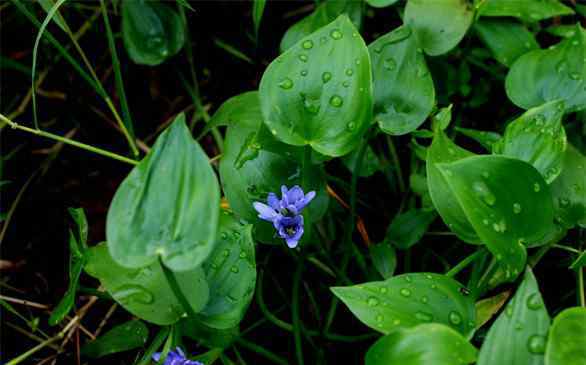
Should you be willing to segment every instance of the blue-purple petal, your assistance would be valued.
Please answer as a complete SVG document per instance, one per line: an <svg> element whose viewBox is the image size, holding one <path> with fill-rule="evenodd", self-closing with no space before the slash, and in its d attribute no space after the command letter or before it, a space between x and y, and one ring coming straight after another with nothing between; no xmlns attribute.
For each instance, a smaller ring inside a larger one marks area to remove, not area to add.
<svg viewBox="0 0 586 365"><path fill-rule="evenodd" d="M254 201L253 206L258 213L259 213L258 217L264 220L269 221L273 221L278 215L278 214L274 209L267 205L259 202L255 202Z"/></svg>

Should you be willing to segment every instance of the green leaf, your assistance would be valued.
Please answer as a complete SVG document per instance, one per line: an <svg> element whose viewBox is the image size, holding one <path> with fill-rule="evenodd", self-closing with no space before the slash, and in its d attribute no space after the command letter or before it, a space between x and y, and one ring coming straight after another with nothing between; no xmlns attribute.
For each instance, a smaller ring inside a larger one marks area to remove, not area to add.
<svg viewBox="0 0 586 365"><path fill-rule="evenodd" d="M448 183L470 223L479 236L503 267L506 279L512 280L524 269L527 254L524 245L538 241L554 229L553 222L553 205L550 189L538 171L526 162L502 156L491 156L485 155L469 157L452 163L437 165Z"/></svg>
<svg viewBox="0 0 586 365"><path fill-rule="evenodd" d="M438 127L442 130L445 130L449 125L451 121L452 117L452 112L453 104L451 104L447 107L442 108L432 117L433 123L437 123ZM432 136L433 138L433 132L432 134L431 138Z"/></svg>
<svg viewBox="0 0 586 365"><path fill-rule="evenodd" d="M566 114L586 107L586 91L583 86L583 81L586 77L586 32L577 24L577 31L573 37L562 41L556 45L544 50L535 50L521 56L511 67L505 81L505 86L508 97L514 104L525 109L542 105L547 102L560 99L565 102Z"/></svg>
<svg viewBox="0 0 586 365"><path fill-rule="evenodd" d="M586 173L586 157L579 152L574 146L568 144L563 159L563 166L561 174L558 177L551 185L552 194L554 203L554 210L562 225L566 228L572 228L577 225L586 228L586 180L584 177Z"/></svg>
<svg viewBox="0 0 586 365"><path fill-rule="evenodd" d="M237 221L232 215L225 211L220 217L218 242L213 252L203 265L210 292L210 299L198 316L199 321L210 327L220 329L227 329L238 325L250 303L254 292L256 277L256 267L254 245L251 225L244 225Z"/></svg>
<svg viewBox="0 0 586 365"><path fill-rule="evenodd" d="M475 23L474 28L481 39L492 53L495 59L504 65L509 67L522 55L532 50L539 49L539 45L534 36L525 26L516 22L503 19L494 20L492 19L481 19Z"/></svg>
<svg viewBox="0 0 586 365"><path fill-rule="evenodd" d="M485 131L481 131L473 129L458 127L456 127L455 130L479 143L488 151L492 151L493 146L496 142L502 138L502 136L495 132Z"/></svg>
<svg viewBox="0 0 586 365"><path fill-rule="evenodd" d="M87 243L88 237L88 224L86 216L83 208L69 208L68 211L71 216L76 224L77 228L77 238L76 243L79 243L80 249L84 250L88 247Z"/></svg>
<svg viewBox="0 0 586 365"><path fill-rule="evenodd" d="M67 24L63 17L59 11L57 11L52 19L64 32L68 32L69 28L68 29ZM55 0L38 0L38 2L46 13L48 13L55 4Z"/></svg>
<svg viewBox="0 0 586 365"><path fill-rule="evenodd" d="M565 24L560 24L558 25L552 25L546 28L545 29L546 32L553 35L563 38L570 38L574 36L576 32L576 27L575 25Z"/></svg>
<svg viewBox="0 0 586 365"><path fill-rule="evenodd" d="M185 313L181 304L177 299L167 281L159 262L154 263L141 269L129 269L121 266L112 259L105 243L89 248L87 255L88 262L85 269L88 274L98 279L105 288L119 304L132 314L147 321L160 325L168 325L177 322ZM174 272L175 276L185 296L195 312L199 312L206 305L209 295L208 286L205 279L205 274L200 266L190 271Z"/></svg>
<svg viewBox="0 0 586 365"><path fill-rule="evenodd" d="M180 322L181 329L183 334L203 345L210 348L227 348L239 337L239 329L237 326L225 329L218 329L206 326L198 318L187 318Z"/></svg>
<svg viewBox="0 0 586 365"><path fill-rule="evenodd" d="M433 210L419 209L411 209L406 212L398 215L393 220L388 228L387 234L387 238L393 245L399 249L404 250L408 249L420 240L427 230L429 226L437 216Z"/></svg>
<svg viewBox="0 0 586 365"><path fill-rule="evenodd" d="M586 363L586 308L582 307L575 307L566 309L556 316L551 327L546 349L545 361L545 365L582 365Z"/></svg>
<svg viewBox="0 0 586 365"><path fill-rule="evenodd" d="M427 54L434 56L446 53L455 47L463 38L473 21L474 11L472 5L466 1L458 0L436 0L432 1L424 0L408 0L405 9L404 20L405 24L409 25L415 32L419 41L419 44Z"/></svg>
<svg viewBox="0 0 586 365"><path fill-rule="evenodd" d="M385 241L375 244L369 246L369 250L370 256L374 266L383 279L387 279L393 276L397 265L397 259L395 249L392 245Z"/></svg>
<svg viewBox="0 0 586 365"><path fill-rule="evenodd" d="M510 295L510 291L505 291L494 296L480 300L475 304L476 310L476 327L477 329L481 327L489 321L500 309L503 306Z"/></svg>
<svg viewBox="0 0 586 365"><path fill-rule="evenodd" d="M247 93L228 100L213 117L213 121L228 121L229 125L225 139L225 148L223 156L220 162L220 175L226 198L232 210L240 217L252 222L255 226L254 237L262 242L274 242L274 228L271 223L258 219L258 214L253 207L253 202L258 201L265 202L269 192L279 193L281 185L302 185L301 165L293 156L302 153L298 147L292 147L277 141L271 141L267 144L265 138L262 142L264 148L254 147L252 155L242 161L242 151L247 148L250 137L255 135L262 126L262 116L260 112L258 93ZM307 186L301 186L306 191L316 190L316 197L306 208L312 221L316 221L326 213L329 198L326 191L325 176L322 166L316 165L308 168ZM272 152L280 150L285 156Z"/></svg>
<svg viewBox="0 0 586 365"><path fill-rule="evenodd" d="M258 38L258 33L260 26L262 18L266 4L266 0L253 0L253 4L252 15L253 22L255 34Z"/></svg>
<svg viewBox="0 0 586 365"><path fill-rule="evenodd" d="M122 34L125 47L130 57L135 63L153 66L158 65L179 52L185 43L185 25L177 12L172 8L163 2L140 0L122 0Z"/></svg>
<svg viewBox="0 0 586 365"><path fill-rule="evenodd" d="M432 78L426 64L424 55L418 51L417 39L408 26L402 26L376 39L368 48L372 62L374 85L374 109L375 119L384 132L393 135L402 135L413 131L421 125L430 113L435 103L435 92ZM406 83L410 87L405 87Z"/></svg>
<svg viewBox="0 0 586 365"><path fill-rule="evenodd" d="M529 266L525 272L523 280L510 302L491 327L479 353L478 365L508 364L523 365L543 365L543 355L545 351L546 338L550 324L550 318L545 307L535 278Z"/></svg>
<svg viewBox="0 0 586 365"><path fill-rule="evenodd" d="M381 8L390 6L396 3L399 0L366 0L366 3L371 6L377 8Z"/></svg>
<svg viewBox="0 0 586 365"><path fill-rule="evenodd" d="M480 239L473 228L444 177L436 166L437 163L453 162L474 155L473 153L459 147L450 140L441 129L436 128L434 138L431 145L428 149L426 165L427 177L427 183L433 204L447 226L462 240L468 243L476 244L480 243Z"/></svg>
<svg viewBox="0 0 586 365"><path fill-rule="evenodd" d="M492 16L501 17L506 16L515 17L527 22L534 22L556 16L575 14L572 9L562 4L557 0L542 0L538 1L532 0L485 0L479 10L480 16Z"/></svg>
<svg viewBox="0 0 586 365"><path fill-rule="evenodd" d="M281 53L285 52L303 38L307 36L333 21L341 14L347 14L357 28L361 29L363 10L362 1L350 0L325 0L310 14L289 28L283 37L280 44L280 49Z"/></svg>
<svg viewBox="0 0 586 365"><path fill-rule="evenodd" d="M371 176L381 169L380 163L377 157L371 147L367 145L360 169L359 176L364 177L369 177ZM342 157L342 161L347 168L350 172L355 173L356 165L359 152L359 149L357 149Z"/></svg>
<svg viewBox="0 0 586 365"><path fill-rule="evenodd" d="M369 55L365 43L346 15L342 15L332 22L299 42L280 56L269 65L262 78L259 91L264 122L272 133L279 139L285 143L298 146L309 145L318 152L331 156L341 156L355 149L361 141L372 120L372 79Z"/></svg>
<svg viewBox="0 0 586 365"><path fill-rule="evenodd" d="M431 323L423 324L407 329L401 329L381 338L370 347L366 355L365 365L388 365L392 364L413 365L460 365L474 363L478 351L456 331L442 324Z"/></svg>
<svg viewBox="0 0 586 365"><path fill-rule="evenodd" d="M562 164L567 143L566 134L561 122L564 108L564 101L556 100L528 110L508 125L502 138L493 145L493 153L500 154L522 160L531 164L541 173L547 183L551 183L562 172Z"/></svg>
<svg viewBox="0 0 586 365"><path fill-rule="evenodd" d="M69 282L68 289L59 303L55 308L51 314L48 321L49 325L54 326L62 321L70 311L74 304L76 291L78 286L80 275L86 262L85 256L80 252L78 244L73 232L69 231L69 238L70 253L69 264Z"/></svg>
<svg viewBox="0 0 586 365"><path fill-rule="evenodd" d="M146 342L148 338L148 329L144 323L139 320L132 320L123 324L116 326L95 340L88 343L81 348L81 354L91 358L99 358L108 355L120 352L127 351L142 347Z"/></svg>
<svg viewBox="0 0 586 365"><path fill-rule="evenodd" d="M451 278L444 275L431 273L411 273L392 277L384 281L374 281L346 287L331 287L332 292L345 303L355 316L366 325L380 332L387 334L399 328L412 327L422 323L432 322L445 324L453 328L467 337L471 335L474 330L475 312L473 299L466 295L462 285Z"/></svg>
<svg viewBox="0 0 586 365"><path fill-rule="evenodd" d="M216 236L220 202L220 193L215 174L203 150L193 139L185 123L185 116L181 113L175 120L158 138L150 153L135 167L122 183L115 194L108 212L107 221L107 237L109 249L113 259L122 266L133 268L143 267L158 261L159 255L167 267L175 271L193 269L202 263L212 251Z"/></svg>

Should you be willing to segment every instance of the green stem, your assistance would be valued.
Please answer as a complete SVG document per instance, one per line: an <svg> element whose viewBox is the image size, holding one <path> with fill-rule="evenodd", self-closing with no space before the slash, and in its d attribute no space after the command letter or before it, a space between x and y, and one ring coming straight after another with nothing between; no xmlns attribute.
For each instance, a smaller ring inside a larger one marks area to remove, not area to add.
<svg viewBox="0 0 586 365"><path fill-rule="evenodd" d="M300 284L302 279L303 265L303 258L301 258L298 263L293 279L292 298L292 313L293 329L297 361L299 365L304 365L302 343L301 334L302 324L299 311L300 297L299 298Z"/></svg>
<svg viewBox="0 0 586 365"><path fill-rule="evenodd" d="M260 346L254 343L246 341L242 338L239 338L235 341L242 347L254 352L276 364L283 365L287 365L289 364L287 360Z"/></svg>
<svg viewBox="0 0 586 365"><path fill-rule="evenodd" d="M478 249L478 250L464 259L446 273L445 275L449 277L453 277L470 264L480 256L484 253L483 249Z"/></svg>
<svg viewBox="0 0 586 365"><path fill-rule="evenodd" d="M9 125L11 128L16 129L51 139L70 145L104 156L123 162L133 165L137 165L139 162L117 154L89 145L79 142L57 135L37 129L27 127L19 124L9 119L2 114L0 114L0 121L1 121Z"/></svg>
<svg viewBox="0 0 586 365"><path fill-rule="evenodd" d="M189 303L182 290L181 289L173 271L166 267L161 258L159 258L159 262L163 270L165 276L173 292L177 299L180 303L187 314L191 318L196 318L197 316L195 312Z"/></svg>
<svg viewBox="0 0 586 365"><path fill-rule="evenodd" d="M398 181L400 192L405 192L406 190L399 158L395 147L391 136L387 135L386 134L386 138L388 146L389 152L394 163Z"/></svg>
<svg viewBox="0 0 586 365"><path fill-rule="evenodd" d="M585 286L584 277L584 269L585 268L581 267L577 269L577 291L579 299L579 305L583 307L586 307L586 302L585 289L584 284Z"/></svg>
<svg viewBox="0 0 586 365"><path fill-rule="evenodd" d="M564 250L568 252L570 252L576 254L581 254L581 251L578 250L571 247L570 247L563 245L557 244L553 244L552 247Z"/></svg>

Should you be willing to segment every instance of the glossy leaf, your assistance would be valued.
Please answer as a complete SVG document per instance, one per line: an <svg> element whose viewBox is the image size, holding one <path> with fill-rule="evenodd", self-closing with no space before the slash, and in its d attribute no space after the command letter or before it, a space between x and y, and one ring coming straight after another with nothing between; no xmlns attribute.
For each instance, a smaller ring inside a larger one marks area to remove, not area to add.
<svg viewBox="0 0 586 365"><path fill-rule="evenodd" d="M562 172L558 177L551 185L555 212L561 223L565 228L572 228L577 225L586 228L586 157L579 152L574 146L568 145L564 154Z"/></svg>
<svg viewBox="0 0 586 365"><path fill-rule="evenodd" d="M526 162L502 156L493 156L485 155L466 158L452 163L438 165L442 173L469 221L479 236L503 267L506 279L512 280L524 269L527 254L524 245L541 239L553 230L553 206L550 189L538 171Z"/></svg>
<svg viewBox="0 0 586 365"><path fill-rule="evenodd" d="M218 329L207 326L198 319L188 317L180 322L181 333L204 346L211 348L220 348L222 349L227 348L239 337L239 330L238 326L225 329Z"/></svg>
<svg viewBox="0 0 586 365"><path fill-rule="evenodd" d="M344 15L299 42L271 63L263 75L259 89L264 122L272 133L279 139L285 143L298 146L309 145L318 152L330 156L341 156L351 151L357 147L370 124L372 116L372 80L370 62L366 45L346 15Z"/></svg>
<svg viewBox="0 0 586 365"><path fill-rule="evenodd" d="M535 278L530 268L526 268L523 281L517 289L516 293L491 327L479 353L478 365L491 365L495 364L510 365L543 365L547 333L550 325L550 318L545 307Z"/></svg>
<svg viewBox="0 0 586 365"><path fill-rule="evenodd" d="M412 327L422 323L434 322L446 324L466 336L470 336L474 330L475 312L473 299L466 295L462 285L449 277L443 275L430 273L411 273L392 277L384 281L374 281L346 287L331 287L333 293L344 302L356 317L366 325L380 332L387 334L399 328Z"/></svg>
<svg viewBox="0 0 586 365"><path fill-rule="evenodd" d="M88 274L98 279L105 288L119 304L132 314L147 321L160 325L168 325L177 322L185 313L181 304L177 299L166 279L159 262L154 263L141 269L128 269L117 264L111 257L105 242L88 250L88 261L85 269ZM181 289L195 312L199 312L207 304L209 292L203 269L199 267L192 270L174 273Z"/></svg>
<svg viewBox="0 0 586 365"><path fill-rule="evenodd" d="M508 125L502 138L493 145L493 152L522 160L531 164L541 173L547 183L551 183L562 172L562 164L567 143L566 134L561 122L564 108L564 102L559 100L550 102L538 107L530 109Z"/></svg>
<svg viewBox="0 0 586 365"><path fill-rule="evenodd" d="M565 15L569 15L574 13L572 9L564 5L559 0L542 0L538 1L532 0L487 0L481 5L479 12L481 16L488 16L505 17L503 16L515 17L528 22L534 22L556 16Z"/></svg>
<svg viewBox="0 0 586 365"><path fill-rule="evenodd" d="M535 50L521 56L512 66L506 78L505 86L508 97L517 106L527 109L541 105L549 101L560 99L565 102L566 113L586 108L586 91L583 86L583 81L586 77L586 32L577 24L578 31L572 38L566 39L554 46L544 50Z"/></svg>
<svg viewBox="0 0 586 365"><path fill-rule="evenodd" d="M473 228L464 212L458 203L456 197L448 184L446 180L435 164L442 163L453 162L474 155L473 153L459 147L450 140L441 129L436 128L434 138L431 145L428 149L426 165L427 175L427 183L434 206L448 227L462 240L466 242L475 244L480 243L480 239Z"/></svg>
<svg viewBox="0 0 586 365"><path fill-rule="evenodd" d="M412 328L401 329L381 338L370 347L366 355L365 365L387 365L391 364L414 365L461 365L473 363L476 359L477 351L461 334L442 324L432 323L428 324L422 324Z"/></svg>
<svg viewBox="0 0 586 365"><path fill-rule="evenodd" d="M505 303L511 294L509 290L496 295L492 297L486 298L481 300L476 303L476 327L477 329L481 327L489 321L500 309Z"/></svg>
<svg viewBox="0 0 586 365"><path fill-rule="evenodd" d="M350 0L325 0L310 14L289 28L283 37L280 44L280 49L281 53L285 52L303 38L307 36L333 21L341 14L346 14L352 21L357 29L361 28L363 12L362 7L362 1Z"/></svg>
<svg viewBox="0 0 586 365"><path fill-rule="evenodd" d="M387 233L387 238L393 245L399 249L404 250L408 249L420 240L426 232L428 227L436 217L434 210L416 209L411 209L406 212L399 215L394 218L389 227Z"/></svg>
<svg viewBox="0 0 586 365"><path fill-rule="evenodd" d="M226 211L220 217L218 241L213 252L203 265L210 292L210 300L198 315L199 321L210 327L220 329L227 329L238 325L250 303L254 292L256 277L256 269L254 243L252 237L252 226L242 224Z"/></svg>
<svg viewBox="0 0 586 365"><path fill-rule="evenodd" d="M277 141L271 141L269 147L265 142L262 148L256 148L254 154L245 161L239 162L239 158L251 135L254 136L262 126L262 116L260 112L258 93L247 93L249 94L232 98L223 105L214 116L213 120L229 122L229 127L226 134L224 154L220 162L220 175L225 195L231 208L238 216L247 220L255 225L254 237L264 242L274 242L274 227L270 223L258 219L258 214L253 207L253 201L266 201L269 192L279 193L281 185L302 185L301 165L296 159L295 155L303 152L296 147L292 147ZM308 168L307 186L301 186L306 191L314 190L317 194L313 201L305 208L312 220L318 220L326 212L329 198L326 191L324 171L320 165L315 165ZM279 150L283 155L268 151L267 148L273 151Z"/></svg>
<svg viewBox="0 0 586 365"><path fill-rule="evenodd" d="M492 151L492 147L496 142L502 138L502 136L496 132L484 131L466 128L456 127L455 130L468 137L474 140L480 144L488 151Z"/></svg>
<svg viewBox="0 0 586 365"><path fill-rule="evenodd" d="M547 343L545 359L545 365L582 365L586 363L586 308L582 307L567 308L555 317L551 328Z"/></svg>
<svg viewBox="0 0 586 365"><path fill-rule="evenodd" d="M503 19L494 20L492 19L481 19L475 23L474 28L481 39L492 53L495 59L506 66L510 66L522 55L532 50L539 49L539 45L534 36L525 26L516 22Z"/></svg>
<svg viewBox="0 0 586 365"><path fill-rule="evenodd" d="M463 38L473 21L474 11L472 5L466 1L456 0L436 0L432 1L424 0L408 0L407 4L405 8L404 22L414 30L418 38L420 46L428 54L434 56L446 53L455 47Z"/></svg>
<svg viewBox="0 0 586 365"><path fill-rule="evenodd" d="M125 47L130 57L135 63L154 66L160 64L170 57L178 53L185 43L185 26L179 14L171 7L163 2L140 0L122 0L122 34Z"/></svg>
<svg viewBox="0 0 586 365"><path fill-rule="evenodd" d="M139 320L132 320L123 324L116 326L93 341L88 343L81 348L81 354L91 358L99 358L108 355L120 352L127 351L142 347L146 342L148 338L148 329L144 323Z"/></svg>
<svg viewBox="0 0 586 365"><path fill-rule="evenodd" d="M372 148L369 146L367 146L363 158L360 169L359 176L363 177L367 177L371 176L381 169L380 163ZM349 171L356 174L356 166L359 150L358 148L347 155L342 157L342 161Z"/></svg>
<svg viewBox="0 0 586 365"><path fill-rule="evenodd" d="M393 276L397 265L397 259L395 249L392 245L385 241L375 244L369 246L369 250L370 256L374 266L383 279L387 279Z"/></svg>
<svg viewBox="0 0 586 365"><path fill-rule="evenodd" d="M435 92L433 82L423 55L418 49L417 40L409 27L402 26L377 39L368 47L372 62L374 85L374 107L375 119L384 132L394 135L402 135L413 131L421 125L430 113L435 103ZM410 87L405 87L406 83Z"/></svg>
<svg viewBox="0 0 586 365"><path fill-rule="evenodd" d="M150 152L131 172L122 183L115 194L108 212L107 221L107 237L109 249L113 259L122 266L133 268L143 267L158 261L159 256L170 269L176 271L193 269L202 263L212 251L216 236L220 202L219 186L214 172L203 150L193 139L185 123L185 118L182 113L158 138Z"/></svg>

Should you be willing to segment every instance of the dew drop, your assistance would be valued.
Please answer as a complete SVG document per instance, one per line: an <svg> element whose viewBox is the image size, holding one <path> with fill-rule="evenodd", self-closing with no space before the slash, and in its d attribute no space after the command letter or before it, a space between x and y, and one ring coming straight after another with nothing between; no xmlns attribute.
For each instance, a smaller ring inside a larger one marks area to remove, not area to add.
<svg viewBox="0 0 586 365"><path fill-rule="evenodd" d="M539 183L534 183L533 188L534 192L539 192L541 189L541 187Z"/></svg>
<svg viewBox="0 0 586 365"><path fill-rule="evenodd" d="M300 70L300 75L304 77L307 76L308 72L307 70L302 70L301 72Z"/></svg>
<svg viewBox="0 0 586 365"><path fill-rule="evenodd" d="M237 273L239 272L239 268L236 266L232 266L230 269L231 272L233 273Z"/></svg>
<svg viewBox="0 0 586 365"><path fill-rule="evenodd" d="M429 313L425 312L419 311L415 313L415 318L421 321L426 322L431 322L433 319L433 315Z"/></svg>
<svg viewBox="0 0 586 365"><path fill-rule="evenodd" d="M345 70L345 74L348 76L352 76L354 72L353 71L353 70L349 68Z"/></svg>
<svg viewBox="0 0 586 365"><path fill-rule="evenodd" d="M230 253L230 250L228 249L224 249L222 252L222 256L224 257L228 257Z"/></svg>
<svg viewBox="0 0 586 365"><path fill-rule="evenodd" d="M380 290L380 293L384 294L388 292L388 289L385 287L380 287L379 292Z"/></svg>
<svg viewBox="0 0 586 365"><path fill-rule="evenodd" d="M571 73L570 72L569 77L573 80L577 80L581 79L581 75L579 73L575 72Z"/></svg>
<svg viewBox="0 0 586 365"><path fill-rule="evenodd" d="M350 82L348 81L344 81L342 84L342 86L346 88L350 86Z"/></svg>
<svg viewBox="0 0 586 365"><path fill-rule="evenodd" d="M113 297L118 301L123 304L130 304L134 302L141 304L149 304L153 303L154 299L154 295L148 290L142 286L130 284L131 285L124 285L113 291Z"/></svg>
<svg viewBox="0 0 586 365"><path fill-rule="evenodd" d="M347 125L347 129L350 131L352 131L356 128L356 124L353 122L349 122Z"/></svg>
<svg viewBox="0 0 586 365"><path fill-rule="evenodd" d="M302 54L298 56L299 60L303 62L307 62L308 58L308 56L304 54Z"/></svg>
<svg viewBox="0 0 586 365"><path fill-rule="evenodd" d="M338 40L342 38L343 36L343 34L337 29L335 29L330 32L331 39Z"/></svg>
<svg viewBox="0 0 586 365"><path fill-rule="evenodd" d="M477 182L473 182L472 187L475 192L487 205L491 206L495 204L496 200L496 198L485 183L481 181L475 181Z"/></svg>
<svg viewBox="0 0 586 365"><path fill-rule="evenodd" d="M247 258L247 253L245 251L241 251L239 255L240 258L243 259Z"/></svg>
<svg viewBox="0 0 586 365"><path fill-rule="evenodd" d="M279 87L286 90L291 89L294 85L293 81L291 79L287 78L285 78L279 83Z"/></svg>
<svg viewBox="0 0 586 365"><path fill-rule="evenodd" d="M404 297L410 297L411 295L411 291L407 288L404 288L400 289L400 294Z"/></svg>
<svg viewBox="0 0 586 365"><path fill-rule="evenodd" d="M539 114L538 114L533 117L533 119L534 123L538 126L540 127L544 125L545 121L545 117L543 115Z"/></svg>
<svg viewBox="0 0 586 365"><path fill-rule="evenodd" d="M515 330L519 331L523 329L523 326L521 322L516 322L514 327L515 329Z"/></svg>
<svg viewBox="0 0 586 365"><path fill-rule="evenodd" d="M343 105L343 98L338 95L334 95L330 98L329 102L331 106L339 108L340 107Z"/></svg>
<svg viewBox="0 0 586 365"><path fill-rule="evenodd" d="M522 210L522 208L520 204L518 203L514 203L513 206L513 212L516 214L520 214Z"/></svg>
<svg viewBox="0 0 586 365"><path fill-rule="evenodd" d="M302 47L307 50L311 49L313 46L313 41L309 40L305 40L302 44Z"/></svg>
<svg viewBox="0 0 586 365"><path fill-rule="evenodd" d="M541 308L542 306L542 302L539 294L538 293L534 293L528 296L526 303L527 307L532 310L537 310Z"/></svg>
<svg viewBox="0 0 586 365"><path fill-rule="evenodd" d="M450 323L454 325L459 325L462 321L462 317L459 312L453 311L451 313L450 311L448 318Z"/></svg>
<svg viewBox="0 0 586 365"><path fill-rule="evenodd" d="M428 297L426 296L422 296L420 299L421 302L425 304L428 303Z"/></svg>
<svg viewBox="0 0 586 365"><path fill-rule="evenodd" d="M324 84L330 81L332 77L332 74L329 72L326 72L322 73L322 81Z"/></svg>
<svg viewBox="0 0 586 365"><path fill-rule="evenodd" d="M488 219L483 219L482 222L485 226L488 226L490 222L489 221Z"/></svg>
<svg viewBox="0 0 586 365"><path fill-rule="evenodd" d="M379 300L375 297L369 297L367 301L368 306L369 306L373 307L378 305L379 304Z"/></svg>
<svg viewBox="0 0 586 365"><path fill-rule="evenodd" d="M533 335L528 338L527 345L528 351L534 354L542 354L545 352L546 344L546 340L545 336L539 335Z"/></svg>
<svg viewBox="0 0 586 365"><path fill-rule="evenodd" d="M382 322L384 320L384 316L380 314L378 314L375 319L376 319L377 322Z"/></svg>
<svg viewBox="0 0 586 365"><path fill-rule="evenodd" d="M405 277L404 275L404 279L405 281L410 283L411 281L412 283L412 280L410 276L406 275Z"/></svg>
<svg viewBox="0 0 586 365"><path fill-rule="evenodd" d="M391 71L393 71L396 67L396 62L392 57L388 58L383 62L383 66L386 70Z"/></svg>
<svg viewBox="0 0 586 365"><path fill-rule="evenodd" d="M506 222L503 220L502 220L497 223L493 223L493 229L498 233L504 233L507 229Z"/></svg>
<svg viewBox="0 0 586 365"><path fill-rule="evenodd" d="M226 232L222 232L221 234L221 238L224 240L226 240L228 237L228 233Z"/></svg>
<svg viewBox="0 0 586 365"><path fill-rule="evenodd" d="M513 313L513 307L510 303L506 308L505 313L508 317L512 317Z"/></svg>

